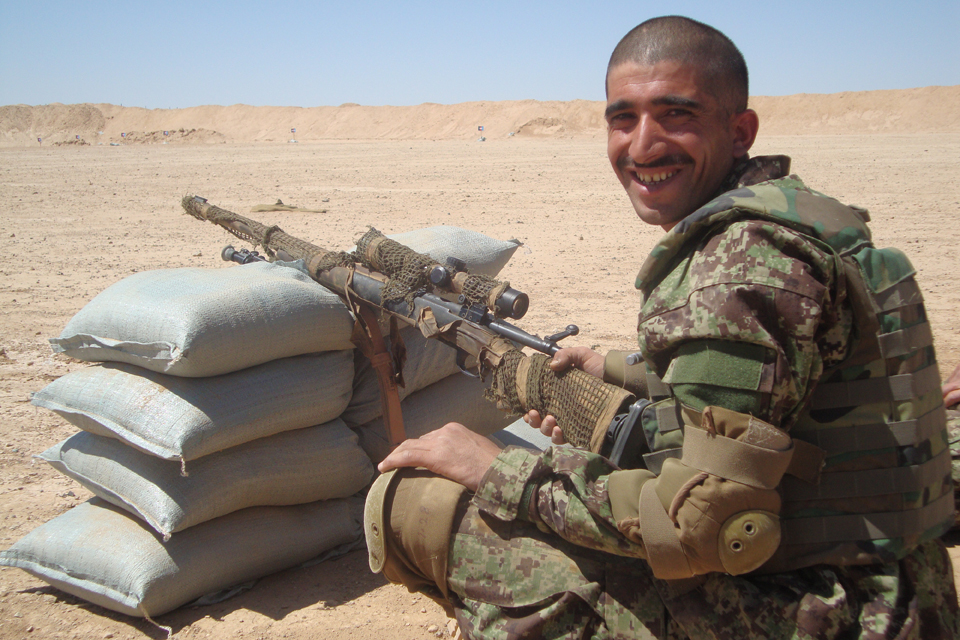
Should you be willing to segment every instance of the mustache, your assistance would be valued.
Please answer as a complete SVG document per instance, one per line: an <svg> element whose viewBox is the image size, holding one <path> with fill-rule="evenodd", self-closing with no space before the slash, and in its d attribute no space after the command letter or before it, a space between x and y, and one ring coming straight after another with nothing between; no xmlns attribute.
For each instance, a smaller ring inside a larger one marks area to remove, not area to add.
<svg viewBox="0 0 960 640"><path fill-rule="evenodd" d="M659 158L649 163L636 163L628 156L624 156L617 160L617 165L619 169L655 169L661 167L693 163L692 158L685 154L675 154Z"/></svg>

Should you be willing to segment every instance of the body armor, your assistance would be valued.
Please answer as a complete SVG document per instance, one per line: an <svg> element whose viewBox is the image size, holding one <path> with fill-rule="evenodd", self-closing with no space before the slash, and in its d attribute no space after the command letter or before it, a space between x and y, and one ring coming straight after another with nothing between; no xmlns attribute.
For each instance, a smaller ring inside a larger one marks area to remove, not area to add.
<svg viewBox="0 0 960 640"><path fill-rule="evenodd" d="M821 456L806 456L816 467L784 475L777 489L781 497L779 546L760 571L784 571L822 563L840 565L895 561L921 542L941 536L954 522L953 486L939 376L931 334L912 266L904 254L895 249L876 249L871 242L866 211L848 206L808 189L794 176L725 193L681 222L676 231L703 237L739 220L769 220L805 236L832 255L854 321L846 358L823 373L799 415L791 417L789 433L799 452L821 451ZM658 475L665 460L680 456L684 430L701 426L698 414L678 405L665 384L653 376L649 387L653 403L643 411L643 426L651 452L644 457L648 468ZM670 260L662 245L651 255L663 264ZM637 280L648 287L656 266Z"/></svg>

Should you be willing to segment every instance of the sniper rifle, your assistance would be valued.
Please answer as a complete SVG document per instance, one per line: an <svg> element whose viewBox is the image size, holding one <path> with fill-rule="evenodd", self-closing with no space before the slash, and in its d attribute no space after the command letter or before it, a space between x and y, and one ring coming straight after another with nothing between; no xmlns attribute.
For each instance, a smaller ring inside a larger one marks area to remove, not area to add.
<svg viewBox="0 0 960 640"><path fill-rule="evenodd" d="M403 350L397 323L418 327L424 337L437 339L456 349L460 370L482 379L492 377L487 397L505 411L521 415L530 410L554 416L568 443L600 453L623 467L637 466L643 439L638 418L643 405L631 393L575 368L557 373L548 368L550 357L559 350L558 341L579 331L575 324L544 338L528 333L503 319L521 319L530 304L527 295L493 278L468 273L461 262L450 258L445 265L388 238L372 227L357 243L357 250L352 253L329 251L283 232L278 226L269 226L212 205L199 196L185 196L181 202L185 211L196 218L217 224L244 241L263 248L267 258L254 251L225 247L222 258L242 264L260 260L303 261L309 277L341 297L357 319L353 340L372 361L381 387L385 420L394 446L404 439L396 386L402 383ZM387 354L374 310L390 319L392 354ZM527 357L520 347L527 347L539 352Z"/></svg>

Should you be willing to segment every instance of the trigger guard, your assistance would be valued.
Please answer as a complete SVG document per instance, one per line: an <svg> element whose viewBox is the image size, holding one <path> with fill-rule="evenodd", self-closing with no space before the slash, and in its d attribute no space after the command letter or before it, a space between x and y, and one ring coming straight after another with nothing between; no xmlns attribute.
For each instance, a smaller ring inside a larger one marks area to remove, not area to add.
<svg viewBox="0 0 960 640"><path fill-rule="evenodd" d="M472 372L467 366L467 358L469 354L461 349L457 349L456 363L461 373L470 377L479 379L482 377L477 373Z"/></svg>

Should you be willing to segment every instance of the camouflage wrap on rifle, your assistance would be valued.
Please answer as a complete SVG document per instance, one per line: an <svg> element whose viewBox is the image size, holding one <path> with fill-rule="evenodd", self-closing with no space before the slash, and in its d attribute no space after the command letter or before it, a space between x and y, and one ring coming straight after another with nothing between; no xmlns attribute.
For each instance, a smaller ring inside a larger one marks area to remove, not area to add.
<svg viewBox="0 0 960 640"><path fill-rule="evenodd" d="M426 285L426 273L438 263L428 256L416 252L372 229L360 239L357 253L333 252L285 233L277 226L268 226L241 215L217 207L198 197L185 196L182 201L183 210L196 218L217 224L240 239L262 247L271 258L303 259L311 277L343 298L349 298L346 288L359 265L370 270L370 274L384 279L378 308L419 327L425 336L439 339L477 358L482 375L492 374L493 382L487 397L504 410L518 414L533 410L556 415L570 442L577 446L598 450L610 421L631 397L629 393L580 371L556 373L546 367L547 356L535 355L532 360L501 337L459 318L447 326L439 326L432 314L412 315L412 300ZM510 284L484 276L473 276L461 271L454 279L454 287L465 288L464 302L491 306ZM392 300L402 300L408 303L406 315L389 311L382 306Z"/></svg>

